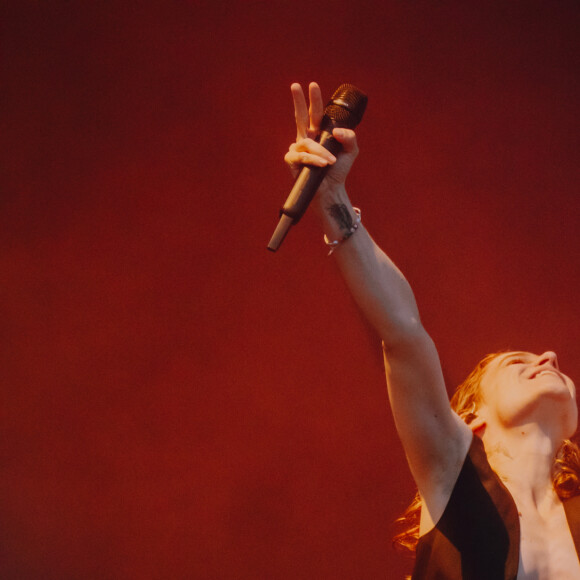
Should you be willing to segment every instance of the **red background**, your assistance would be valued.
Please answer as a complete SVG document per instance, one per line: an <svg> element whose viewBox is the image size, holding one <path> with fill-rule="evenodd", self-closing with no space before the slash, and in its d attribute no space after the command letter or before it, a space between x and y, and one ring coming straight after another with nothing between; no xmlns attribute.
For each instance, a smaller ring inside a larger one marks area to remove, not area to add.
<svg viewBox="0 0 580 580"><path fill-rule="evenodd" d="M358 134L362 153L350 177L349 190L369 229L407 275L416 292L424 322L438 345L450 390L485 353L508 347L557 351L564 371L580 378L577 286L580 280L578 129L580 8L575 0L552 2L224 2L38 2L19 0L2 8L2 50L0 238L1 377L0 572L7 579L349 579L400 578L404 564L391 548L392 523L414 491L387 407L379 341L358 314L326 252L315 219L308 214L274 255L265 249L292 181L281 159L294 133L289 84L318 80L327 96L342 82L353 82L369 94L369 107Z"/></svg>

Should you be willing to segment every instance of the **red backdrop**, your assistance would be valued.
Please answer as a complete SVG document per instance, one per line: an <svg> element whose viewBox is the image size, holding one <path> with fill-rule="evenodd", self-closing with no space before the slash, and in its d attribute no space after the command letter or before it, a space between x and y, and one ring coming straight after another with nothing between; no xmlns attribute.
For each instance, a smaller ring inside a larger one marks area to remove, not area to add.
<svg viewBox="0 0 580 580"><path fill-rule="evenodd" d="M400 578L405 565L389 546L393 522L414 491L387 407L379 342L359 315L326 253L316 221L308 214L275 255L265 249L292 181L281 159L294 132L289 84L318 80L327 96L342 82L353 82L369 94L369 107L359 131L361 152L348 186L368 228L408 276L416 292L425 325L438 345L450 390L485 353L507 347L558 351L562 367L580 381L577 285L580 281L577 184L580 10L576 2L318 2L38 2L19 0L2 9L2 56L0 236L1 377L0 576L9 579L223 579Z"/></svg>

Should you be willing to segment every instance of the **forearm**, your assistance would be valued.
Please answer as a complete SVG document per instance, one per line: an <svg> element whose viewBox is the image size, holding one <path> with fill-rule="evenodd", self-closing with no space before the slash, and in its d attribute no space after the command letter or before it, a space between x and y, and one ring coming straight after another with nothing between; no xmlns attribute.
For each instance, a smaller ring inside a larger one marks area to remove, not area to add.
<svg viewBox="0 0 580 580"><path fill-rule="evenodd" d="M364 315L377 331L385 344L385 348L389 350L423 332L415 299L409 284L401 272L390 259L377 245L361 223L353 234L338 246L333 255L337 262L348 287ZM356 215L353 210L344 186L336 185L322 189L315 200L315 207L322 223L323 231L329 240L342 240L356 220Z"/></svg>

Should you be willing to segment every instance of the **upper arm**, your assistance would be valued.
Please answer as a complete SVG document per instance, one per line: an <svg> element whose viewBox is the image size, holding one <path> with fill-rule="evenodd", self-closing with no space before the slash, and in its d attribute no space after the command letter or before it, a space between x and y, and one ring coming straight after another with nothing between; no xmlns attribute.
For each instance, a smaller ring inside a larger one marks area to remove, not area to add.
<svg viewBox="0 0 580 580"><path fill-rule="evenodd" d="M385 349L385 366L389 398L395 424L417 486L430 511L442 511L440 503L445 505L466 456L472 437L471 431L450 407L439 358L433 342L421 325L417 325L400 339Z"/></svg>

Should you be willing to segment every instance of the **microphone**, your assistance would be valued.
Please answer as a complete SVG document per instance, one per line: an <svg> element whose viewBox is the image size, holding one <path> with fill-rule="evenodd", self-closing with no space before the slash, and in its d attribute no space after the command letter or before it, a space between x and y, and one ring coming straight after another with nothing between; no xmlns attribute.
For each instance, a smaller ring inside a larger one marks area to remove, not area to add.
<svg viewBox="0 0 580 580"><path fill-rule="evenodd" d="M368 99L367 95L351 84L342 84L335 92L325 108L321 124L321 131L316 140L335 156L342 150L342 144L331 135L334 128L345 128L352 129L358 125L365 111ZM323 180L330 166L321 167L304 164L284 205L280 211L280 220L268 245L268 250L275 252L281 244L292 225L296 224L305 212Z"/></svg>

